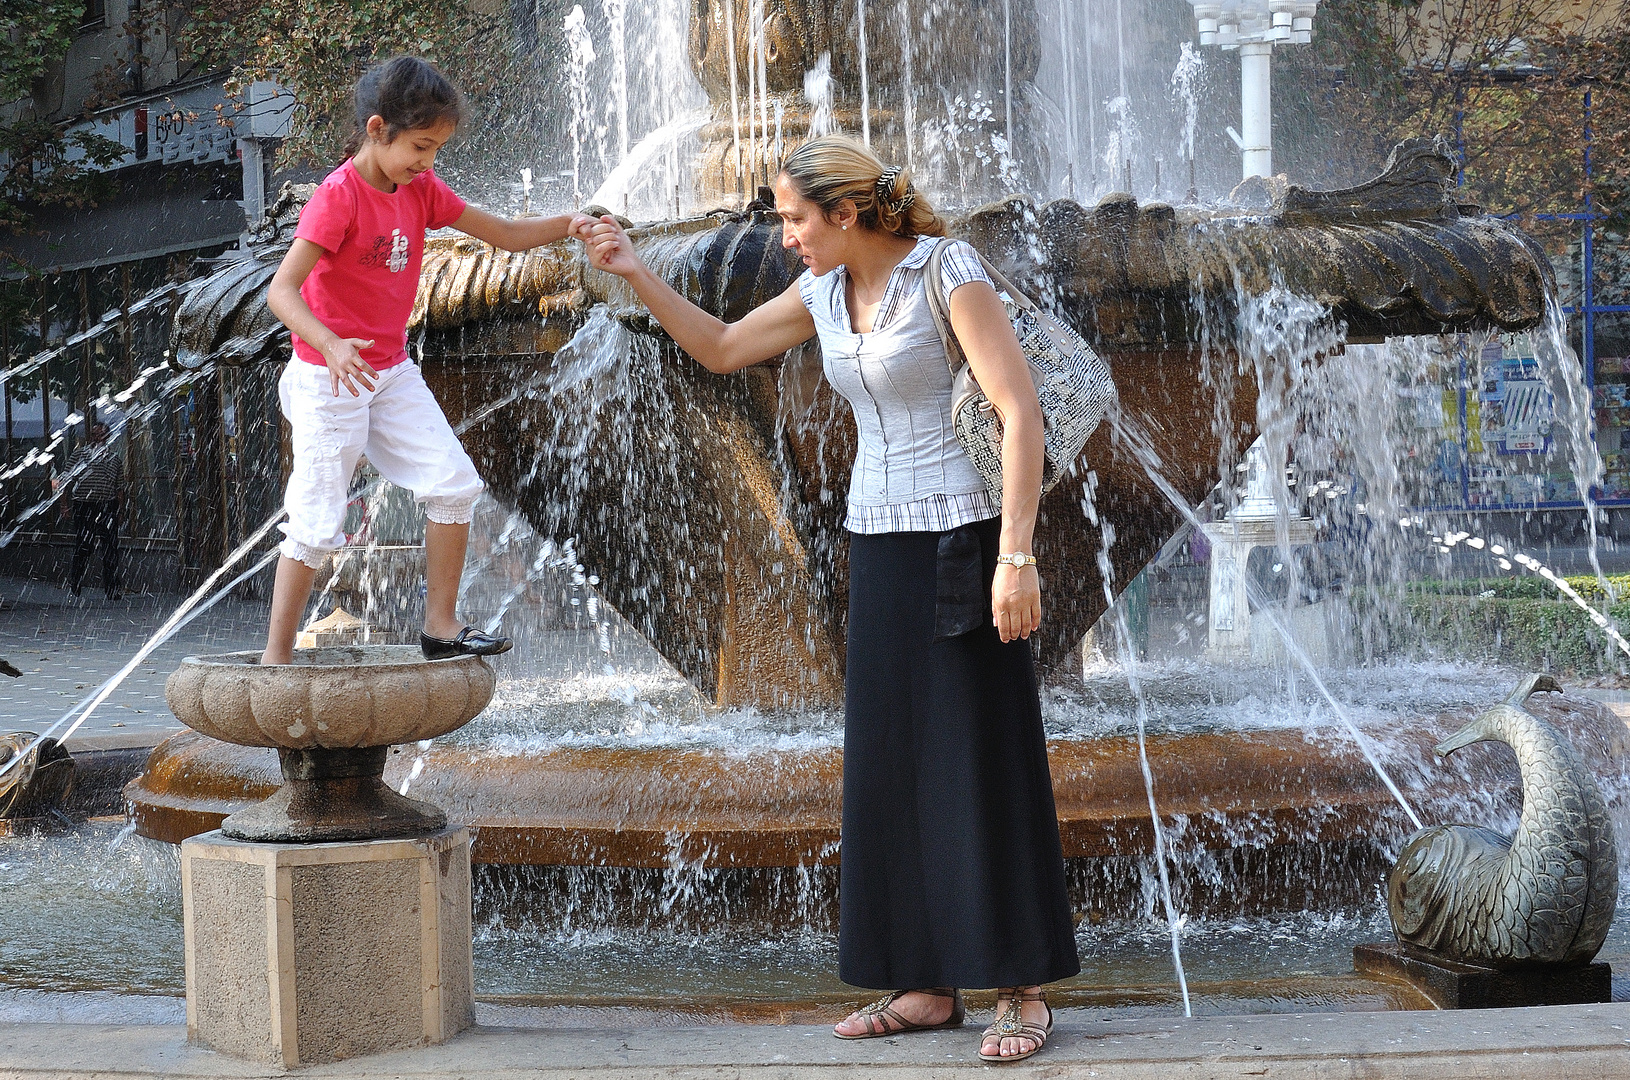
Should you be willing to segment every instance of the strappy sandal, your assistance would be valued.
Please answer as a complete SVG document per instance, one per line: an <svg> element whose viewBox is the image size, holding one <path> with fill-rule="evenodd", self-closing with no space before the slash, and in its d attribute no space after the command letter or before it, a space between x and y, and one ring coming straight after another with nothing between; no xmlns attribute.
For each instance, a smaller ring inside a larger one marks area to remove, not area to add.
<svg viewBox="0 0 1630 1080"><path fill-rule="evenodd" d="M866 1033L849 1035L834 1031L835 1037L847 1040L869 1039L911 1032L940 1030L960 1027L965 1022L966 1012L960 989L928 988L924 989L895 991L857 1011L854 1015L865 1018L867 1029ZM937 1024L920 1024L909 1021L890 1007L903 995L914 992L933 997L953 999L953 1006L949 1019Z"/></svg>
<svg viewBox="0 0 1630 1080"><path fill-rule="evenodd" d="M1006 1008L994 1023L985 1029L981 1038L981 1048L978 1056L983 1061L993 1063L1011 1063L1026 1059L1036 1054L1045 1046L1053 1026L1054 1014L1049 1004L1046 1026L1041 1026L1024 1022L1022 1018L1022 1001L1040 1001L1046 1005L1045 991L1032 994L1019 994L1015 988ZM1003 1038L1024 1038L1036 1042L1034 1049L1017 1054L1005 1055L1000 1054L1000 1043ZM984 1042L992 1038L997 1039L995 1055L984 1052Z"/></svg>

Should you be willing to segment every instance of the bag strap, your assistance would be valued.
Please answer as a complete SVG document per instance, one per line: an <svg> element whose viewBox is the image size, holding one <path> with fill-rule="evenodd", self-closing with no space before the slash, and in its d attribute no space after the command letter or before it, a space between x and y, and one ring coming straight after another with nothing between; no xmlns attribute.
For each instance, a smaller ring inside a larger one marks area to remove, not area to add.
<svg viewBox="0 0 1630 1080"><path fill-rule="evenodd" d="M967 362L950 322L950 314L942 286L943 278L942 264L945 251L954 240L946 238L936 245L925 267L923 280L931 315L944 345L950 370L955 376ZM1015 305L1033 316L1058 347L1067 354L1074 353L1075 347L1063 334L1069 332L1051 315L1043 311L1025 294L1014 286L980 251L970 245L984 270L1000 291L1005 292Z"/></svg>
<svg viewBox="0 0 1630 1080"><path fill-rule="evenodd" d="M951 326L948 308L943 294L941 265L947 242L943 241L936 245L925 267L923 278L923 283L930 312L942 342L951 373L954 377L968 363Z"/></svg>

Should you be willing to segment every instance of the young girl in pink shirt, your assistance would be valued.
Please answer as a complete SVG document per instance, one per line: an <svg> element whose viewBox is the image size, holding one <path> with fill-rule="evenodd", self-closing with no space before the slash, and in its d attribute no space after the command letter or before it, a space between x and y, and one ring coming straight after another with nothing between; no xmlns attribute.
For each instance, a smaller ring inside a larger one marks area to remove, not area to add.
<svg viewBox="0 0 1630 1080"><path fill-rule="evenodd" d="M355 89L356 123L345 161L322 182L301 214L294 241L269 286L268 305L292 333L294 354L279 382L280 405L292 428L293 462L263 665L291 663L293 642L318 568L343 542L349 482L363 453L386 480L411 490L426 510L427 597L421 644L427 658L507 652L512 642L463 624L455 610L473 506L484 485L406 349L406 328L417 291L426 230L450 226L502 249L517 251L552 243L569 235L586 236L593 223L580 215L510 220L467 206L432 170L433 160L466 115L461 93L433 66L416 57L399 57L368 70Z"/></svg>

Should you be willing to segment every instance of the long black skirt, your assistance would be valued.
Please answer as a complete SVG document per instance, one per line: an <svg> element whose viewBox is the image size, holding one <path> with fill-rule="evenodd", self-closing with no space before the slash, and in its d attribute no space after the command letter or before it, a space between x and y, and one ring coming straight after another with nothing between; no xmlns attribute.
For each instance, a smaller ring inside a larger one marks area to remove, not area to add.
<svg viewBox="0 0 1630 1080"><path fill-rule="evenodd" d="M1079 972L1032 655L1023 639L1003 644L991 623L989 597L999 538L999 518L951 531L851 535L840 895L839 977L851 985L888 990L943 986L982 988L1045 984Z"/></svg>

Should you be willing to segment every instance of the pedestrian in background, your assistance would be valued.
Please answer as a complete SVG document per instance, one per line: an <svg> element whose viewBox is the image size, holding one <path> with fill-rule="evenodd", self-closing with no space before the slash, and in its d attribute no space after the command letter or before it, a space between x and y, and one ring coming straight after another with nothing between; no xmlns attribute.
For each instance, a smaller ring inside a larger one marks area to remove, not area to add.
<svg viewBox="0 0 1630 1080"><path fill-rule="evenodd" d="M94 548L100 545L102 556L102 585L107 598L115 601L123 598L119 582L119 513L123 490L123 459L109 444L111 432L107 424L98 421L90 427L89 440L74 451L69 461L67 476L72 476L82 468L70 483L76 541L70 571L68 586L72 595L79 598L89 558Z"/></svg>

